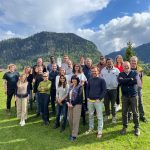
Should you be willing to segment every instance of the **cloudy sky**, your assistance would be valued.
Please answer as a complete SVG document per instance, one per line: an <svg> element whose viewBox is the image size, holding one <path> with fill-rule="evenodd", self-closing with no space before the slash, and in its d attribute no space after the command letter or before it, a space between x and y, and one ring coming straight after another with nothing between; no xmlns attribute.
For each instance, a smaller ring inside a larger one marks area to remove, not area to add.
<svg viewBox="0 0 150 150"><path fill-rule="evenodd" d="M117 51L126 46L126 44L129 40L134 43L135 46L150 42L150 0L0 0L0 40L7 39L13 37L21 37L23 38L33 34L41 31L62 32L66 33L71 32L83 37L92 41L96 44L98 48L104 55L114 51Z"/></svg>

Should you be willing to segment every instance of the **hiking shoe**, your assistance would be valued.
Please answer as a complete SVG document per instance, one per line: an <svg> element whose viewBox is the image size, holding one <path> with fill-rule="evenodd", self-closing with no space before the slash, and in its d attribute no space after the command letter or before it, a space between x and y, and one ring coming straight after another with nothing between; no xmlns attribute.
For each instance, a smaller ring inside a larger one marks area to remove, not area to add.
<svg viewBox="0 0 150 150"><path fill-rule="evenodd" d="M126 134L127 128L123 127L123 128L120 133L122 135Z"/></svg>
<svg viewBox="0 0 150 150"><path fill-rule="evenodd" d="M134 133L135 136L139 136L140 135L140 131L139 128L135 128Z"/></svg>
<svg viewBox="0 0 150 150"><path fill-rule="evenodd" d="M146 118L144 117L140 117L140 120L146 123L147 122L148 122Z"/></svg>
<svg viewBox="0 0 150 150"><path fill-rule="evenodd" d="M112 117L112 123L114 123L115 125L116 121L116 117Z"/></svg>
<svg viewBox="0 0 150 150"><path fill-rule="evenodd" d="M70 141L75 141L76 139L76 137L72 136L70 136Z"/></svg>
<svg viewBox="0 0 150 150"><path fill-rule="evenodd" d="M87 135L93 133L93 129L89 129L89 130L84 133Z"/></svg>
<svg viewBox="0 0 150 150"><path fill-rule="evenodd" d="M100 139L102 136L102 131L98 131L97 135L97 139L98 137Z"/></svg>

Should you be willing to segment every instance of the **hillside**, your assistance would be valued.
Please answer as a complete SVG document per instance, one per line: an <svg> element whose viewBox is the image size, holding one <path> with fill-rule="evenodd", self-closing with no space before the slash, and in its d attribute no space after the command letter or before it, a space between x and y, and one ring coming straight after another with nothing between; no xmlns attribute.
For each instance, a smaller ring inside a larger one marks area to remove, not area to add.
<svg viewBox="0 0 150 150"><path fill-rule="evenodd" d="M32 65L39 56L44 58L46 62L50 55L54 55L56 58L59 54L59 56L63 56L63 54L68 54L71 58L75 60L75 61L80 59L79 58L81 55L87 57L93 57L96 61L101 53L98 50L96 46L90 41L84 39L72 33L63 33L45 32L41 32L24 39L16 38L0 41L0 55L3 57L0 57L0 62L1 66L5 66L10 63L14 63L18 64L22 66L27 65Z"/></svg>
<svg viewBox="0 0 150 150"><path fill-rule="evenodd" d="M150 63L150 43L146 43L148 44L144 44L139 46L135 48L134 49L135 52L140 61L144 63ZM107 55L106 56L106 57L110 57L114 59L117 55L121 55L124 56L125 54L125 48L120 51L114 52L113 52Z"/></svg>

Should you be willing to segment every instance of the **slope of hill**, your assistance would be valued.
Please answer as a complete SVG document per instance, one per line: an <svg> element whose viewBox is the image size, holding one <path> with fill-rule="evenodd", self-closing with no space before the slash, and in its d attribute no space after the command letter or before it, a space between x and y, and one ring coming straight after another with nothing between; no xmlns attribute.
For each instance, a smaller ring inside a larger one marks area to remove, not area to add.
<svg viewBox="0 0 150 150"><path fill-rule="evenodd" d="M84 39L72 33L63 33L45 32L41 32L34 35L24 39L17 38L7 39L9 40L4 40L0 42L0 57L0 62L1 66L4 66L10 63L15 63L23 65L30 65L34 63L38 56L43 57L46 62L50 55L54 55L55 57L60 56L64 54L68 54L71 58L75 60L75 61L80 59L79 58L81 55L87 57L93 57L96 61L101 53L98 50L96 46L90 41Z"/></svg>
<svg viewBox="0 0 150 150"><path fill-rule="evenodd" d="M146 43L148 44L144 44L139 46L135 48L134 49L135 52L140 61L144 63L150 63L150 43ZM106 57L110 57L114 59L117 55L120 55L125 56L125 48L120 51L114 52L113 52L107 55L106 56Z"/></svg>

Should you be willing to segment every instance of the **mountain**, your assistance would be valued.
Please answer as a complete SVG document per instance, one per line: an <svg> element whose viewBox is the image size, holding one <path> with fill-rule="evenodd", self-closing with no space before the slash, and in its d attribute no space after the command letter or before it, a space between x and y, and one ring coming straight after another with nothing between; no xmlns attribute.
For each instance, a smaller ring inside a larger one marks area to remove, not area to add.
<svg viewBox="0 0 150 150"><path fill-rule="evenodd" d="M144 44L139 46L135 48L134 49L136 55L142 63L150 63L150 43L146 43L148 44ZM109 53L111 54L106 55L107 58L110 57L114 59L116 59L114 58L118 55L122 55L124 58L125 54L126 48L123 48L122 50L115 52Z"/></svg>
<svg viewBox="0 0 150 150"><path fill-rule="evenodd" d="M41 57L46 61L48 60L50 55L54 55L55 57L59 56L63 57L64 54L68 54L74 61L79 61L79 57L81 56L94 58L94 62L98 59L101 54L98 50L95 44L72 33L65 33L45 32L40 32L24 39L17 38L13 38L6 40L0 41L0 57L0 62L1 66L5 66L10 63L14 63L19 65L22 66L29 65L33 65L36 61L37 57Z"/></svg>

